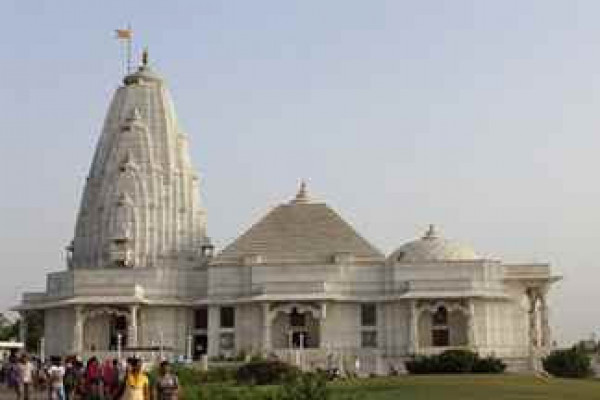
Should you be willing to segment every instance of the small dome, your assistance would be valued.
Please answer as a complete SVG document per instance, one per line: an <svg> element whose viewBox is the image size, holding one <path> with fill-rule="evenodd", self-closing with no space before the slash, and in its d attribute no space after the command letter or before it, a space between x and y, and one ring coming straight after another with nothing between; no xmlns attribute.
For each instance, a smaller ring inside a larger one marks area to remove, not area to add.
<svg viewBox="0 0 600 400"><path fill-rule="evenodd" d="M149 67L147 66L140 66L137 71L126 76L123 81L125 85L139 84L146 82L161 82L163 81L162 77Z"/></svg>
<svg viewBox="0 0 600 400"><path fill-rule="evenodd" d="M123 81L125 85L129 85L136 84L153 81L156 82L162 82L161 76L151 69L148 64L148 50L144 49L142 56L142 64L138 68L136 72L128 74Z"/></svg>
<svg viewBox="0 0 600 400"><path fill-rule="evenodd" d="M401 246L388 257L389 263L408 263L431 262L456 261L475 260L479 258L475 251L469 246L445 239L439 235L434 225L430 225L428 230L422 238L414 241L409 242Z"/></svg>

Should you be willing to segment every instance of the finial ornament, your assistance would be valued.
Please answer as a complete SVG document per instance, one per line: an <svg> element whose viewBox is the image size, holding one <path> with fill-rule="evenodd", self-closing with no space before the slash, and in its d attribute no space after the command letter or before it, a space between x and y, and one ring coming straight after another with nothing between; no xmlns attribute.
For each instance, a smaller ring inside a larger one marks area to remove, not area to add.
<svg viewBox="0 0 600 400"><path fill-rule="evenodd" d="M309 203L310 199L307 192L307 185L305 180L302 180L298 191L295 197L292 201L292 203L297 204L302 204Z"/></svg>
<svg viewBox="0 0 600 400"><path fill-rule="evenodd" d="M430 224L423 238L426 239L434 239L438 238L438 232L434 224Z"/></svg>
<svg viewBox="0 0 600 400"><path fill-rule="evenodd" d="M148 47L144 48L142 55L142 66L145 67L148 65Z"/></svg>

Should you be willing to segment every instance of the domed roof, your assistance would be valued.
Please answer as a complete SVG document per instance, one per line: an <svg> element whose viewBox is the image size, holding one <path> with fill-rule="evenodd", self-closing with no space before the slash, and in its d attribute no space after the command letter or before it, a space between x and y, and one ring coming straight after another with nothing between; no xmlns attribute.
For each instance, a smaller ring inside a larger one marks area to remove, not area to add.
<svg viewBox="0 0 600 400"><path fill-rule="evenodd" d="M135 72L126 75L122 82L126 85L131 85L150 82L163 82L162 77L151 68L148 64L148 51L144 50L142 58L142 63Z"/></svg>
<svg viewBox="0 0 600 400"><path fill-rule="evenodd" d="M438 233L434 225L430 225L428 230L422 238L414 241L409 242L401 246L388 257L388 261L392 263L409 263L432 262L455 261L475 260L479 258L475 251L470 247L466 245L445 239Z"/></svg>

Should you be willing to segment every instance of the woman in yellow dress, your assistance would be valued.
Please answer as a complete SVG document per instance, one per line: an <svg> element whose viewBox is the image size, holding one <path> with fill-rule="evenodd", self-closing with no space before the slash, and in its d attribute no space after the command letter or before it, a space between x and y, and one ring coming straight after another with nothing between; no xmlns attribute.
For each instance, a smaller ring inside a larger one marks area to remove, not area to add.
<svg viewBox="0 0 600 400"><path fill-rule="evenodd" d="M125 384L124 393L122 399L125 400L150 400L150 394L148 377L141 370L141 363L139 359L131 360L130 370L125 379Z"/></svg>

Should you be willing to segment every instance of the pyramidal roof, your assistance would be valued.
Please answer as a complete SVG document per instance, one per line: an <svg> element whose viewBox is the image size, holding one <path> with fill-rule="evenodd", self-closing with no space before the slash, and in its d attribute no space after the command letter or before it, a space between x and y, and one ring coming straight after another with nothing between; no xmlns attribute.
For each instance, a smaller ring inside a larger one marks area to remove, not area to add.
<svg viewBox="0 0 600 400"><path fill-rule="evenodd" d="M300 264L327 264L341 258L347 262L351 259L353 263L371 263L383 260L383 254L361 236L331 208L324 203L312 200L308 195L305 183L302 183L297 195L288 203L276 207L228 246L212 260L214 264L261 264L265 265Z"/></svg>

